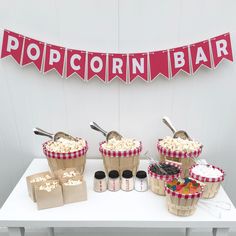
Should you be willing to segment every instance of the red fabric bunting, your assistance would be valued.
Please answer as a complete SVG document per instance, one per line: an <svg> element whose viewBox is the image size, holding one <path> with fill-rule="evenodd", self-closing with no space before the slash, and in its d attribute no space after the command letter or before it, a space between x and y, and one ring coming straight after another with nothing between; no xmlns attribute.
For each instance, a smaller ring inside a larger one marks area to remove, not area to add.
<svg viewBox="0 0 236 236"><path fill-rule="evenodd" d="M136 53L134 54L129 54L129 64L130 78L130 82L131 82L137 78L139 77L144 80L147 81L148 81L147 63L147 53Z"/></svg>
<svg viewBox="0 0 236 236"><path fill-rule="evenodd" d="M194 73L199 69L201 65L205 65L206 67L211 68L210 48L210 47L208 39L204 41L193 44L190 45L191 59L192 64L193 72Z"/></svg>
<svg viewBox="0 0 236 236"><path fill-rule="evenodd" d="M63 75L63 71L65 54L65 48L60 46L52 45L47 44L46 47L45 59L44 68L44 73L45 73L53 69L55 69L61 76Z"/></svg>
<svg viewBox="0 0 236 236"><path fill-rule="evenodd" d="M231 44L230 34L228 33L221 35L210 39L211 43L213 59L214 63L214 67L216 67L224 58L229 60L233 62L233 56Z"/></svg>
<svg viewBox="0 0 236 236"><path fill-rule="evenodd" d="M183 71L189 74L190 74L190 65L189 61L188 46L183 46L181 47L180 47L172 49L169 50L170 54L170 58L171 66L172 77L174 77L178 72L182 70Z"/></svg>
<svg viewBox="0 0 236 236"><path fill-rule="evenodd" d="M73 74L76 73L80 78L84 80L85 78L85 74L86 56L86 52L84 51L69 49L67 49L67 63L66 78L67 78Z"/></svg>
<svg viewBox="0 0 236 236"><path fill-rule="evenodd" d="M109 71L108 76L108 81L110 81L116 77L117 77L123 81L125 82L127 81L126 77L127 79L126 71L127 73L127 54L108 54Z"/></svg>
<svg viewBox="0 0 236 236"><path fill-rule="evenodd" d="M88 52L88 81L96 76L100 79L105 82L106 80L106 63L107 59L106 54L102 53L98 53Z"/></svg>
<svg viewBox="0 0 236 236"><path fill-rule="evenodd" d="M1 59L10 55L15 59L18 64L21 64L21 55L24 42L24 36L21 35L10 31L8 30L4 30L3 40L1 54Z"/></svg>
<svg viewBox="0 0 236 236"><path fill-rule="evenodd" d="M163 51L150 52L149 54L150 64L150 71L151 81L155 79L159 74L161 74L167 78L169 78L168 60L168 52L167 50L163 50Z"/></svg>
<svg viewBox="0 0 236 236"><path fill-rule="evenodd" d="M34 39L26 37L24 46L23 55L22 65L26 65L33 62L40 72L41 70L42 63L44 48L44 43Z"/></svg>

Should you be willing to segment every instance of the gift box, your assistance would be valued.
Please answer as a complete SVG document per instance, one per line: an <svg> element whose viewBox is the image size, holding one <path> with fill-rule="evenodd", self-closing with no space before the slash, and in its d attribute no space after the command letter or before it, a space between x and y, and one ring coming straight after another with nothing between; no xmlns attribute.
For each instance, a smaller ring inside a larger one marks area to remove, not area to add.
<svg viewBox="0 0 236 236"><path fill-rule="evenodd" d="M63 194L64 204L74 203L75 202L86 201L87 199L87 189L86 182L82 180L81 176L77 176L69 179L64 179L64 182L62 182L62 190Z"/></svg>
<svg viewBox="0 0 236 236"><path fill-rule="evenodd" d="M37 206L38 210L50 208L58 207L63 205L63 199L62 188L58 180L50 180L42 183L38 183L35 188L35 194Z"/></svg>
<svg viewBox="0 0 236 236"><path fill-rule="evenodd" d="M26 177L27 186L28 190L28 193L30 197L33 201L34 202L36 202L35 192L35 188L37 184L45 182L45 181L53 178L50 172L48 171L39 173Z"/></svg>

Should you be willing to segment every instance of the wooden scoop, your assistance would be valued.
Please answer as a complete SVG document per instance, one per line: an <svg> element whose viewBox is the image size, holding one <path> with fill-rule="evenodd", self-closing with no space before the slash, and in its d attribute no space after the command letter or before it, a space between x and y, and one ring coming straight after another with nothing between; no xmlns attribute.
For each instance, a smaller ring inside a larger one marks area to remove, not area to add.
<svg viewBox="0 0 236 236"><path fill-rule="evenodd" d="M188 135L186 131L182 130L178 130L178 131L176 130L168 117L163 117L162 121L170 128L174 135L173 137L176 138L178 138L192 140L189 135Z"/></svg>

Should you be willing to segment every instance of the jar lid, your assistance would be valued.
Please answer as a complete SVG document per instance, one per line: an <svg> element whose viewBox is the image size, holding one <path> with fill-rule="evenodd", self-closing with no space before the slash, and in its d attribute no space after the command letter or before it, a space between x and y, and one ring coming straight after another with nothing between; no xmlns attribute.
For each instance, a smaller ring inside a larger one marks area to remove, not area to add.
<svg viewBox="0 0 236 236"><path fill-rule="evenodd" d="M109 175L110 178L118 178L119 176L119 172L116 170L111 170L108 175Z"/></svg>
<svg viewBox="0 0 236 236"><path fill-rule="evenodd" d="M141 178L142 179L147 177L147 175L145 171L138 171L136 174L137 179L138 178Z"/></svg>
<svg viewBox="0 0 236 236"><path fill-rule="evenodd" d="M128 170L124 170L122 174L122 177L127 178L132 178L133 176L132 171Z"/></svg>
<svg viewBox="0 0 236 236"><path fill-rule="evenodd" d="M95 178L98 179L104 179L106 176L104 171L96 171L94 175Z"/></svg>

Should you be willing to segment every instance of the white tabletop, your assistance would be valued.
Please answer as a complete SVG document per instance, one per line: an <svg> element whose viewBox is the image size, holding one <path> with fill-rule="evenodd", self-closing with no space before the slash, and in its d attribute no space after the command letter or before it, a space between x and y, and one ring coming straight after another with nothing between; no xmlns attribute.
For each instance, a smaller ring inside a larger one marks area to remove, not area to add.
<svg viewBox="0 0 236 236"><path fill-rule="evenodd" d="M46 159L34 159L12 192L0 211L0 226L17 227L39 226L40 227L125 227L156 228L179 227L183 228L190 227L200 227L205 228L215 227L219 228L236 226L236 210L222 187L213 201L223 201L232 204L232 209L228 211L214 207L209 209L200 204L196 212L193 216L185 217L179 217L169 213L166 206L165 197L156 195L150 191L144 192L139 192L133 191L129 192L125 192L121 190L117 192L111 192L107 191L102 193L97 193L93 191L93 175L96 170L103 170L103 164L101 160L87 160L86 166L85 177L87 183L88 193L88 201L65 205L61 207L42 210L38 211L35 203L32 202L28 195L25 177L38 172L49 170ZM141 161L140 169L147 170L147 161Z"/></svg>

